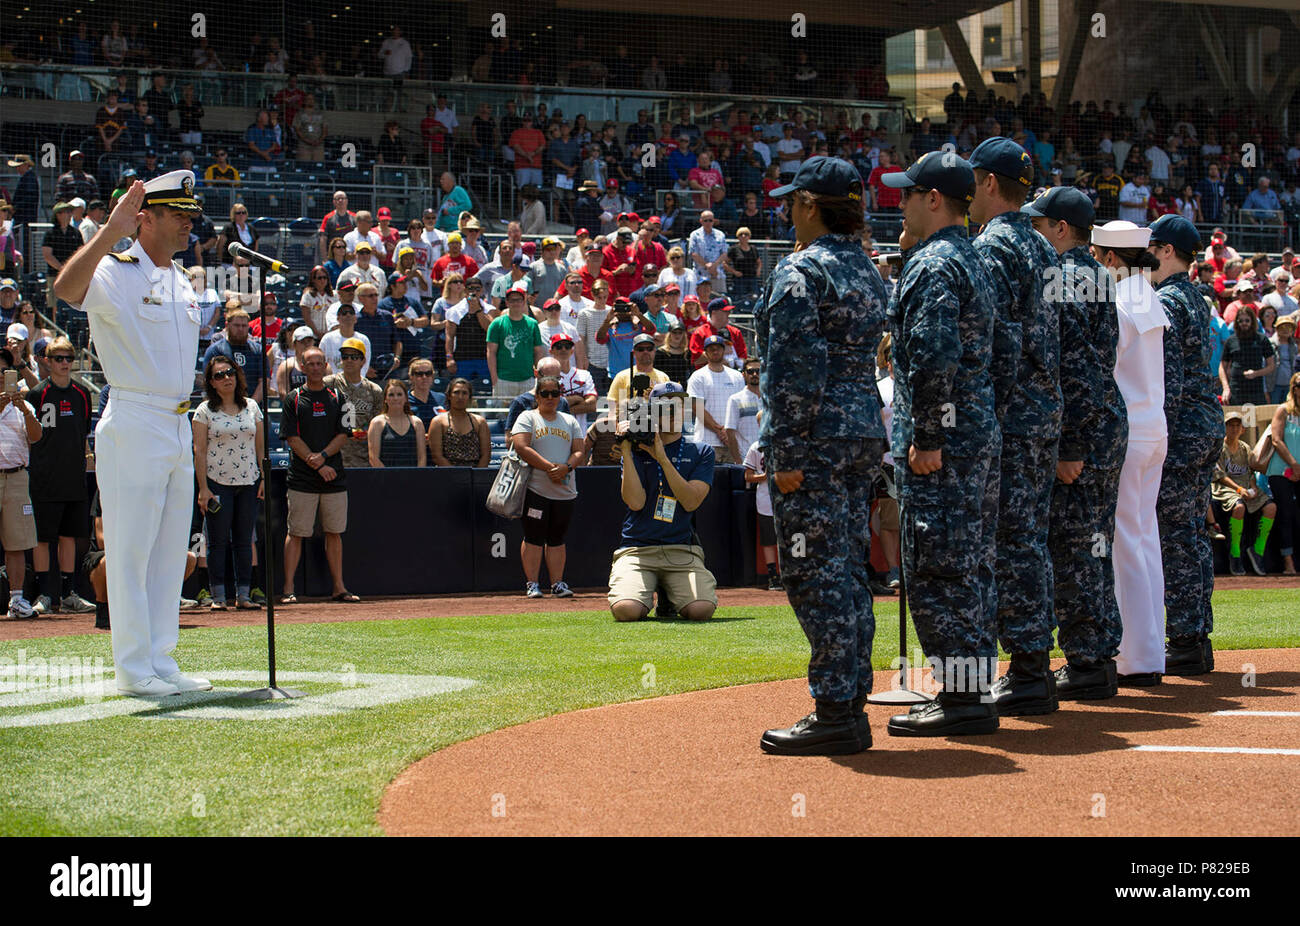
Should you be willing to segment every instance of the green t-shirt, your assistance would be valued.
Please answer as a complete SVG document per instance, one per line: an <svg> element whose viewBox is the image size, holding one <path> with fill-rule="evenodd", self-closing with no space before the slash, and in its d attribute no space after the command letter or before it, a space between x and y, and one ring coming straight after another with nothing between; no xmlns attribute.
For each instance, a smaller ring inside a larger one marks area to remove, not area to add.
<svg viewBox="0 0 1300 926"><path fill-rule="evenodd" d="M533 376L534 348L543 345L538 324L533 318L526 315L516 322L511 319L508 314L502 314L492 321L487 332L487 342L499 344L496 358L498 379L516 382L528 380Z"/></svg>

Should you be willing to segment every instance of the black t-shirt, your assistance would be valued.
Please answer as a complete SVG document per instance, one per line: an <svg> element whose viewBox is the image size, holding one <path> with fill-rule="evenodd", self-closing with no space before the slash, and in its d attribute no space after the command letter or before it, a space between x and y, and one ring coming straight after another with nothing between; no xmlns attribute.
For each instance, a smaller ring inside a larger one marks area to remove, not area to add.
<svg viewBox="0 0 1300 926"><path fill-rule="evenodd" d="M49 378L40 381L27 393L27 401L31 404L42 427L42 438L31 446L29 490L33 501L80 501L86 499L86 474L85 448L91 420L91 397L86 389L73 381L65 388L56 387Z"/></svg>
<svg viewBox="0 0 1300 926"><path fill-rule="evenodd" d="M355 422L355 411L346 396L334 389L310 390L304 386L291 392L283 404L280 433L286 440L291 437L300 437L312 452L321 452L338 434L349 434ZM325 459L325 465L331 466L338 474L334 481L326 482L319 473L294 453L292 457L286 487L298 491L316 493L332 493L346 490L346 479L341 450Z"/></svg>
<svg viewBox="0 0 1300 926"><path fill-rule="evenodd" d="M51 228L46 234L44 244L50 246L54 257L62 264L68 260L84 243L80 231L70 223L65 229L59 229L57 225Z"/></svg>
<svg viewBox="0 0 1300 926"><path fill-rule="evenodd" d="M654 367L668 376L670 380L679 384L685 388L687 381L695 369L692 363L689 350L685 350L680 354L674 354L662 347L655 351Z"/></svg>

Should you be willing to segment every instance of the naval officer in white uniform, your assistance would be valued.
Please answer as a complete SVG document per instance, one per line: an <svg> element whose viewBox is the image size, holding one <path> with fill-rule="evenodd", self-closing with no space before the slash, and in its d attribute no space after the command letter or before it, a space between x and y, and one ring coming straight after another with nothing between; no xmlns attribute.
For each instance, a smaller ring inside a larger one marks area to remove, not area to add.
<svg viewBox="0 0 1300 926"><path fill-rule="evenodd" d="M112 638L118 690L131 696L158 696L212 688L208 680L183 676L172 654L179 637L178 608L194 496L192 434L187 414L201 319L196 293L172 255L186 246L194 217L201 211L193 195L194 173L179 169L147 182L135 181L97 233L65 263L55 283L55 294L88 314L91 333L111 388L111 400L96 429L97 477L104 520L108 597L113 611ZM109 249L124 236L137 236L129 250L114 254Z"/></svg>
<svg viewBox="0 0 1300 926"><path fill-rule="evenodd" d="M1106 268L1114 281L1119 330L1115 378L1128 411L1129 441L1120 477L1113 556L1117 601L1124 629L1116 662L1120 685L1146 687L1161 683L1164 666L1164 579L1156 506L1167 447L1167 430L1164 409L1164 329L1170 324L1149 278L1159 264L1146 250L1152 230L1126 221L1113 221L1092 230L1092 255Z"/></svg>

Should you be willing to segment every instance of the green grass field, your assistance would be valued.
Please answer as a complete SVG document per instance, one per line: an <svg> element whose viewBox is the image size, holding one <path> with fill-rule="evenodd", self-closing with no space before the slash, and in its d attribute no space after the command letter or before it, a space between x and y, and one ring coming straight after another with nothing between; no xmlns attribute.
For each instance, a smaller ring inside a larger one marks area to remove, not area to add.
<svg viewBox="0 0 1300 926"><path fill-rule="evenodd" d="M616 626L604 612L284 625L276 630L280 669L338 674L295 685L317 695L346 688L350 672L452 676L477 682L464 690L322 716L248 721L119 716L55 725L0 728L4 775L0 785L0 835L137 835L378 834L375 816L385 785L412 762L451 743L551 714L604 704L729 685L798 677L806 670L807 644L787 607L724 608L710 624L653 621ZM1300 646L1300 590L1216 593L1216 650ZM183 630L179 655L182 667L196 673L265 669L264 627ZM107 634L0 643L0 658L100 657L112 668ZM897 652L897 605L880 601L874 665L886 669ZM0 723L34 708L0 705ZM256 685L225 682L232 692ZM78 705L73 699L36 710Z"/></svg>

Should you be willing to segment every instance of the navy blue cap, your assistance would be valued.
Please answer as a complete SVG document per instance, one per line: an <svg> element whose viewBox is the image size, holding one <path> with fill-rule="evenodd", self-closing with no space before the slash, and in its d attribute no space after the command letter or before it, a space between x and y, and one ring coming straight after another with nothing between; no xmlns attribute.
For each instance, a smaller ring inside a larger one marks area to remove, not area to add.
<svg viewBox="0 0 1300 926"><path fill-rule="evenodd" d="M973 199L974 177L970 163L950 151L933 151L925 154L905 171L897 171L882 175L880 179L886 185L896 189L919 187L938 190L942 194L969 202Z"/></svg>
<svg viewBox="0 0 1300 926"><path fill-rule="evenodd" d="M711 300L708 304L707 311L711 312L720 310L725 311L731 311L735 308L726 297L718 297Z"/></svg>
<svg viewBox="0 0 1300 926"><path fill-rule="evenodd" d="M1020 212L1035 217L1043 217L1067 223L1085 229L1090 229L1095 218L1095 209L1089 197L1081 191L1073 187L1051 187L1034 200L1021 207Z"/></svg>
<svg viewBox="0 0 1300 926"><path fill-rule="evenodd" d="M715 334L704 339L703 346L705 348L716 345L725 347L730 342L719 335Z"/></svg>
<svg viewBox="0 0 1300 926"><path fill-rule="evenodd" d="M678 383L672 380L654 386L649 395L651 399L679 395L687 395L687 391Z"/></svg>
<svg viewBox="0 0 1300 926"><path fill-rule="evenodd" d="M1195 255L1201 248L1200 236L1192 222L1182 215L1163 215L1150 225L1152 243L1167 243L1186 253Z"/></svg>
<svg viewBox="0 0 1300 926"><path fill-rule="evenodd" d="M1033 185L1034 169L1032 158L1026 150L1014 141L1004 137L996 136L987 139L979 144L971 154L970 164L973 169L983 169L995 174L1015 180L1027 187Z"/></svg>
<svg viewBox="0 0 1300 926"><path fill-rule="evenodd" d="M797 190L805 190L815 193L861 199L863 185L860 175L852 164L842 159L824 156L817 156L805 160L790 183L773 189L768 195L774 198L781 198Z"/></svg>

